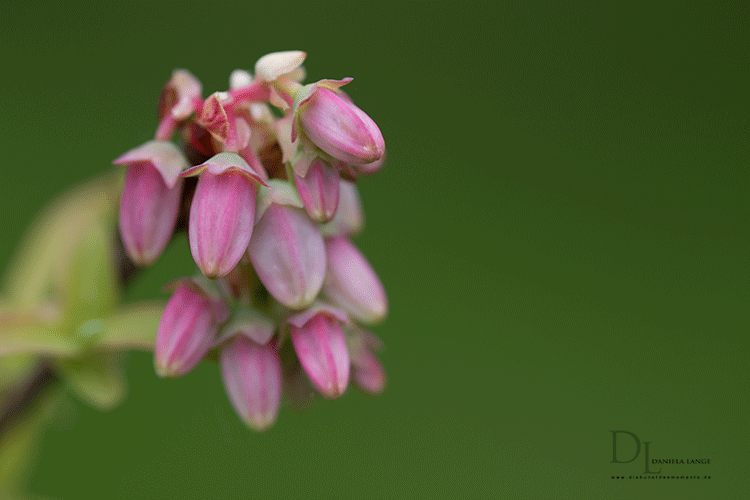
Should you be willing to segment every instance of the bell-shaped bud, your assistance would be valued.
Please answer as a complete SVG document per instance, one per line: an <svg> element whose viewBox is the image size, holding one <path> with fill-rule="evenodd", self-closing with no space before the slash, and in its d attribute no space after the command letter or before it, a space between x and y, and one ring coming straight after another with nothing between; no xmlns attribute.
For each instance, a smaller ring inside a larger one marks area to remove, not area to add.
<svg viewBox="0 0 750 500"><path fill-rule="evenodd" d="M301 208L302 204L293 189L288 183L272 179L268 182L270 189L263 189L256 216L257 221L248 249L248 253L254 268L260 280L271 295L285 306L294 309L301 309L311 304L319 292L322 286L326 263L323 239L320 231Z"/></svg>
<svg viewBox="0 0 750 500"><path fill-rule="evenodd" d="M241 334L235 336L220 347L219 360L224 385L229 398L236 412L245 423L254 430L262 431L268 428L275 422L280 404L282 388L282 369L278 353L273 343L260 344Z"/></svg>
<svg viewBox="0 0 750 500"><path fill-rule="evenodd" d="M348 345L352 363L351 372L351 376L355 384L364 391L375 394L379 394L384 390L386 382L386 375L383 367L375 353L381 350L383 345L381 340L371 333L355 327L348 338Z"/></svg>
<svg viewBox="0 0 750 500"><path fill-rule="evenodd" d="M261 177L237 154L224 152L213 157L207 162L184 171L183 176L200 175L190 210L189 227L189 243L194 260L203 273L211 279L226 275L235 267L246 250L253 231L253 227L258 183L265 184Z"/></svg>
<svg viewBox="0 0 750 500"><path fill-rule="evenodd" d="M299 195L310 218L319 222L325 222L331 220L335 215L339 201L339 175L335 168L318 157L309 167L305 176L295 174L295 182Z"/></svg>
<svg viewBox="0 0 750 500"><path fill-rule="evenodd" d="M172 143L160 141L151 141L126 153L113 162L117 165L127 165L128 169L120 203L119 226L123 244L130 258L138 265L144 266L152 263L160 256L172 235L178 215L183 181L179 176L180 172L189 166L186 158Z"/></svg>
<svg viewBox="0 0 750 500"><path fill-rule="evenodd" d="M195 111L201 107L201 101L202 86L199 80L187 70L177 69L173 73L170 79L163 89L160 97L158 115L160 122L156 134L156 140L169 140L178 123L186 119Z"/></svg>
<svg viewBox="0 0 750 500"><path fill-rule="evenodd" d="M386 150L382 134L373 120L346 97L337 92L337 88L351 81L351 78L339 81L325 80L302 88L297 94L295 111L299 124L295 123L292 132L292 141L296 138L298 124L306 138L320 149L334 158L352 164L370 164L380 159Z"/></svg>
<svg viewBox="0 0 750 500"><path fill-rule="evenodd" d="M386 317L388 305L385 291L379 278L363 254L344 236L334 236L326 240L327 271L323 287L323 292L331 301L335 305L345 310L350 316L363 323L377 323Z"/></svg>
<svg viewBox="0 0 750 500"><path fill-rule="evenodd" d="M360 196L356 186L353 182L339 179L339 203L335 214L332 220L322 226L321 230L324 236L334 236L339 235L352 236L360 233L364 226L364 212Z"/></svg>
<svg viewBox="0 0 750 500"><path fill-rule="evenodd" d="M294 315L288 318L291 338L300 363L306 373L312 382L324 397L331 399L335 398L343 394L348 384L350 369L350 359L341 323L346 321L346 316L343 312L324 305L318 304L310 309Z"/></svg>
<svg viewBox="0 0 750 500"><path fill-rule="evenodd" d="M227 307L209 285L192 279L187 278L175 281L176 289L166 306L158 327L155 348L155 370L160 377L179 377L189 372L200 362L211 347L215 339L219 324L227 319L229 312Z"/></svg>

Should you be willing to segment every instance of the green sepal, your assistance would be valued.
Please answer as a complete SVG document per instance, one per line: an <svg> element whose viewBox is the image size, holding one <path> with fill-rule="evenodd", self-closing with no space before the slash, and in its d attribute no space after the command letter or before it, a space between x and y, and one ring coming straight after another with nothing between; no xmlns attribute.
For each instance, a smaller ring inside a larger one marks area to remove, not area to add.
<svg viewBox="0 0 750 500"><path fill-rule="evenodd" d="M252 307L240 307L235 311L234 315L221 329L217 339L214 344L214 347L228 341L238 335L243 335L257 343L263 345L267 343L273 336L276 330L276 324L259 310Z"/></svg>

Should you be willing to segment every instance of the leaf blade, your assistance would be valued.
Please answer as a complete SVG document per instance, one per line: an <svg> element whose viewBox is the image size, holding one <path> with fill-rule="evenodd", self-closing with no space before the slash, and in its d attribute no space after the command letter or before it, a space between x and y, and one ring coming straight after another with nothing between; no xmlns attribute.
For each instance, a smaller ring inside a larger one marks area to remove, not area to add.
<svg viewBox="0 0 750 500"><path fill-rule="evenodd" d="M103 332L99 339L99 347L108 350L126 350L131 349L152 351L155 343L156 333L165 305L164 301L150 301L124 306L105 319Z"/></svg>

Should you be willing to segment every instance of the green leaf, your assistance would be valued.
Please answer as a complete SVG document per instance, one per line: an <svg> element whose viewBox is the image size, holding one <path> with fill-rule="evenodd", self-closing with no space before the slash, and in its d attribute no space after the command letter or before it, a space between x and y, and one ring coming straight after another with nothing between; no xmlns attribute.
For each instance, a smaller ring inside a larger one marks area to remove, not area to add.
<svg viewBox="0 0 750 500"><path fill-rule="evenodd" d="M61 357L73 356L78 353L79 347L65 332L58 319L59 313L53 307L39 307L33 310L23 311L8 310L7 307L0 307L0 356L29 353Z"/></svg>
<svg viewBox="0 0 750 500"><path fill-rule="evenodd" d="M52 203L43 211L29 230L19 246L7 270L3 286L7 293L7 298L13 305L22 309L28 309L53 297L49 296L64 289L70 263L81 240L98 221L114 221L114 212L117 205L118 187L119 183L116 176L109 175L90 182L64 195Z"/></svg>
<svg viewBox="0 0 750 500"><path fill-rule="evenodd" d="M113 254L113 246L114 228L105 223L96 223L91 226L80 242L70 266L65 294L64 328L81 344L94 343L103 330L103 321L115 307L118 300L118 287Z"/></svg>
<svg viewBox="0 0 750 500"><path fill-rule="evenodd" d="M127 386L123 371L123 353L109 352L103 353L93 353L81 358L70 360L60 360L58 364L59 372L69 388L88 404L100 410L109 410L119 405L127 394Z"/></svg>
<svg viewBox="0 0 750 500"><path fill-rule="evenodd" d="M121 308L105 319L102 333L99 339L98 348L117 350L136 349L149 351L153 350L159 321L162 315L165 305L164 301L156 301L133 304Z"/></svg>

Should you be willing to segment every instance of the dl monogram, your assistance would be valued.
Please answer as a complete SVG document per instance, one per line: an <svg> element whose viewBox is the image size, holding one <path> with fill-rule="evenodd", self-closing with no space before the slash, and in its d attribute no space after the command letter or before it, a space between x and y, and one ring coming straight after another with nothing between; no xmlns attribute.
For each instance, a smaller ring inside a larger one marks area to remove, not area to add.
<svg viewBox="0 0 750 500"><path fill-rule="evenodd" d="M613 450L613 459L611 463L629 463L634 461L639 456L641 449L641 442L635 434L631 432L622 430L611 431L613 436L612 448ZM636 451L634 456L629 460L618 460L617 445L618 434L626 434L634 439L636 446ZM652 442L643 442L645 451L645 469L644 474L658 474L662 471L649 471L649 446Z"/></svg>

